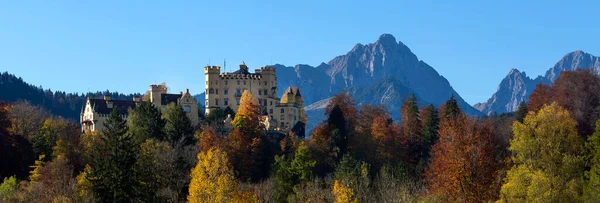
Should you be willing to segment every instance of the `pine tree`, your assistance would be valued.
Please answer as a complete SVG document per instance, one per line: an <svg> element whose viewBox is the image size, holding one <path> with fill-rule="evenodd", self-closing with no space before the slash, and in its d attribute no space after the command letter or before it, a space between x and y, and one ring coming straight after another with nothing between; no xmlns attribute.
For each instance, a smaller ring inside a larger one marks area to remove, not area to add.
<svg viewBox="0 0 600 203"><path fill-rule="evenodd" d="M174 146L180 142L185 145L189 145L194 143L193 132L193 128L190 121L185 112L183 108L178 104L174 103L170 103L166 108L164 115L165 124L164 129L166 140Z"/></svg>
<svg viewBox="0 0 600 203"><path fill-rule="evenodd" d="M275 157L276 161L273 166L274 174L276 181L275 193L277 202L284 202L292 196L296 190L297 186L308 181L312 178L312 169L316 163L311 157L309 149L302 143L295 152L293 159L288 158L284 155Z"/></svg>
<svg viewBox="0 0 600 203"><path fill-rule="evenodd" d="M515 113L515 119L520 122L522 123L524 119L528 112L527 104L523 101L522 101L519 106L516 112Z"/></svg>
<svg viewBox="0 0 600 203"><path fill-rule="evenodd" d="M404 160L412 170L418 174L422 174L423 157L422 153L424 148L424 139L422 135L422 127L421 122L419 116L419 111L415 95L406 98L401 108L401 116L403 135L406 142L406 146L404 146L405 152L405 156Z"/></svg>
<svg viewBox="0 0 600 203"><path fill-rule="evenodd" d="M462 113L462 112L456 100L455 98L454 100L454 95L452 95L448 101L444 104L442 108L440 108L442 114L442 118L445 119L455 119L459 117Z"/></svg>
<svg viewBox="0 0 600 203"><path fill-rule="evenodd" d="M428 159L431 148L438 140L439 120L438 111L434 106L430 104L425 108L421 111L422 127L423 125L422 132L424 140L424 155L426 159Z"/></svg>
<svg viewBox="0 0 600 203"><path fill-rule="evenodd" d="M96 156L93 163L93 169L88 178L91 182L93 191L101 202L127 202L135 200L138 188L134 166L136 162L136 156L137 148L131 135L127 131L126 123L118 112L118 108L114 108L110 114L104 125L105 129L101 132L101 139L103 143L96 148Z"/></svg>
<svg viewBox="0 0 600 203"><path fill-rule="evenodd" d="M132 135L137 143L139 144L143 143L146 139L152 138L164 141L165 137L162 131L164 125L164 121L162 120L160 111L153 104L149 102L143 102L134 107L129 114L127 122L129 130Z"/></svg>

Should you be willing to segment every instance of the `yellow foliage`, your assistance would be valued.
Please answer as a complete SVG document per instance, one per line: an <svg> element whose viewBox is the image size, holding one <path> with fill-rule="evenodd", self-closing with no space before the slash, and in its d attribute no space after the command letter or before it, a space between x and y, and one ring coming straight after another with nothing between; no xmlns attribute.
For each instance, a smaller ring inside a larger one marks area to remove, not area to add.
<svg viewBox="0 0 600 203"><path fill-rule="evenodd" d="M234 200L234 193L239 187L233 175L233 170L230 166L226 153L219 149L211 148L210 150L198 153L198 162L191 174L192 178L190 183L188 201L192 203L209 202L229 202Z"/></svg>
<svg viewBox="0 0 600 203"><path fill-rule="evenodd" d="M575 120L570 116L569 112L555 103L550 105L545 105L537 112L529 112L523 123L515 122L513 126L514 137L509 148L514 155L513 160L515 164L507 173L506 182L501 189L499 202L561 202L578 201L582 190L583 164L583 158L582 153L583 141L577 133Z"/></svg>
<svg viewBox="0 0 600 203"><path fill-rule="evenodd" d="M88 165L86 165L84 171L77 175L76 180L76 192L79 197L83 199L88 198L92 195L92 189L91 191L92 183L88 180L87 176L90 172L91 174L92 168Z"/></svg>
<svg viewBox="0 0 600 203"><path fill-rule="evenodd" d="M343 180L341 181L335 180L334 185L333 191L332 191L335 196L335 202L338 203L356 203L359 201L358 200L354 198L354 192L352 188L345 185Z"/></svg>
<svg viewBox="0 0 600 203"><path fill-rule="evenodd" d="M30 172L30 181L35 182L39 180L40 176L41 176L40 171L45 164L45 163L46 162L42 161L45 157L45 155L43 154L39 156L38 160L35 161L34 166L32 166L30 167L34 169Z"/></svg>
<svg viewBox="0 0 600 203"><path fill-rule="evenodd" d="M261 202L257 199L256 194L253 193L248 191L241 191L235 193L231 202L232 203L258 203Z"/></svg>

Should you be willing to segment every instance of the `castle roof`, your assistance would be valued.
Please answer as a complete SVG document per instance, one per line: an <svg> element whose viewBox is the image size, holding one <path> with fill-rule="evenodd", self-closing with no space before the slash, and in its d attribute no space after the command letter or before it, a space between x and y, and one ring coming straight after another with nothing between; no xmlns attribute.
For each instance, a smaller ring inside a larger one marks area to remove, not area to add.
<svg viewBox="0 0 600 203"><path fill-rule="evenodd" d="M166 105L173 102L177 102L179 98L181 98L182 95L178 94L162 94L161 97L161 105Z"/></svg>
<svg viewBox="0 0 600 203"><path fill-rule="evenodd" d="M131 108L135 108L136 104L136 102L131 100L114 100L94 99L90 99L90 103L94 111L100 114L110 114L113 109L116 107L120 115L127 115L128 113L128 109ZM112 103L112 108L109 108L107 104L108 102Z"/></svg>

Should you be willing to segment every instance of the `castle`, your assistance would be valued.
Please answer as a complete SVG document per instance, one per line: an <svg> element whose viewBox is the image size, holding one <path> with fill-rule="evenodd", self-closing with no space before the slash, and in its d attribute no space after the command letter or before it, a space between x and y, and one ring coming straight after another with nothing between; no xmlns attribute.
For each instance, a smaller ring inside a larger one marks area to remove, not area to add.
<svg viewBox="0 0 600 203"><path fill-rule="evenodd" d="M290 87L284 92L281 99L277 97L278 90L276 72L275 68L269 67L263 67L254 71L254 73L250 73L248 67L242 62L239 70L232 72L227 72L221 73L221 66L207 66L204 68L206 79L205 102L206 108L205 114L208 115L212 112L218 109L223 110L229 108L235 112L239 109L241 95L246 90L256 97L258 104L262 107L261 112L264 119L265 127L270 130L289 130L299 125L304 126L306 121L302 121L301 117L304 116L303 107L303 99L298 88ZM225 121L227 123L231 118Z"/></svg>
<svg viewBox="0 0 600 203"><path fill-rule="evenodd" d="M128 116L129 110L135 108L136 105L142 102L149 102L162 111L165 111L167 105L174 102L182 106L193 126L199 124L199 113L196 99L190 95L189 90L184 93L176 94L167 94L167 88L163 85L151 85L149 93L143 101L140 97L134 97L133 100L112 100L109 95L105 95L103 99L93 99L88 97L80 115L80 119L83 132L94 131L101 131L104 127L104 122L108 119L109 115L114 108L116 108L122 118L126 120Z"/></svg>

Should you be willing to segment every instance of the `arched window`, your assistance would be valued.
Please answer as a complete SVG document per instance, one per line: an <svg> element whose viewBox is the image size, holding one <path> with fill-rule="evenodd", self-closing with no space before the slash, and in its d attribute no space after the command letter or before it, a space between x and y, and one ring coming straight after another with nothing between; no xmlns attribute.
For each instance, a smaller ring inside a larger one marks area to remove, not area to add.
<svg viewBox="0 0 600 203"><path fill-rule="evenodd" d="M280 113L284 113L284 109L282 108L280 112Z"/></svg>
<svg viewBox="0 0 600 203"><path fill-rule="evenodd" d="M209 94L214 94L214 89L211 88L209 91Z"/></svg>
<svg viewBox="0 0 600 203"><path fill-rule="evenodd" d="M183 106L184 111L189 113L190 111L191 113L191 106L187 105Z"/></svg>

